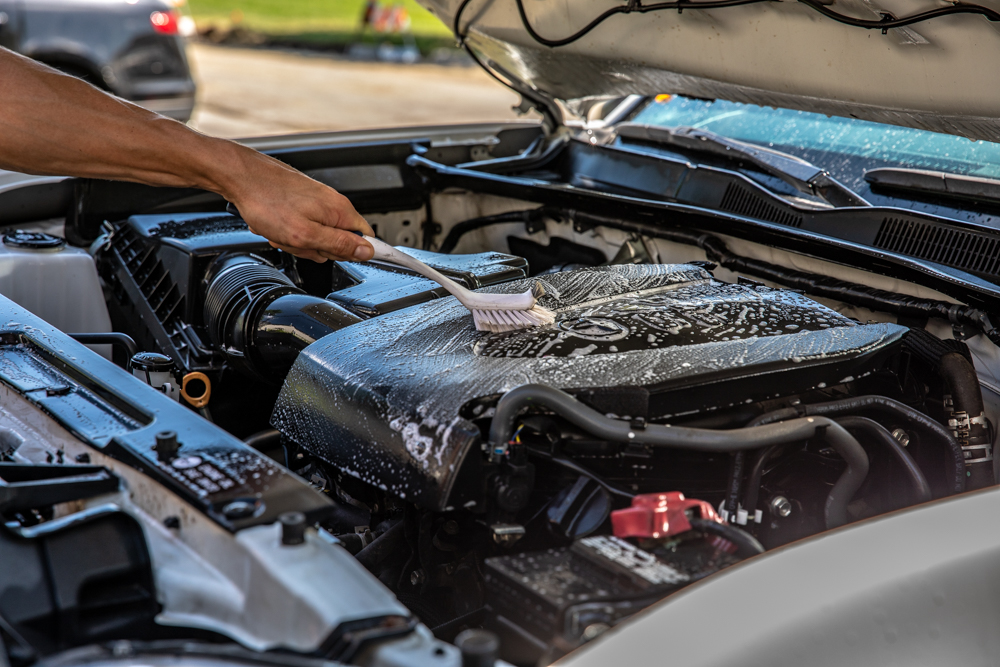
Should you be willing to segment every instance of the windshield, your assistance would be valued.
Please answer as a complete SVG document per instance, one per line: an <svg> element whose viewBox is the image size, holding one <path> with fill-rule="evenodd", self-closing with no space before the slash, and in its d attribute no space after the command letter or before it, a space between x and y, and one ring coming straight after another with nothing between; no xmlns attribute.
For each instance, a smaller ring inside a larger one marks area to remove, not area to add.
<svg viewBox="0 0 1000 667"><path fill-rule="evenodd" d="M1000 143L973 141L962 137L848 118L826 116L821 114L722 101L710 101L660 94L638 113L631 122L666 127L691 127L708 130L730 138L762 145L799 156L827 170L835 177L876 204L902 205L898 198L873 196L864 178L865 171L879 167L899 167L931 170L1000 179ZM996 226L998 219L975 205L957 209L907 202L907 207L970 219Z"/></svg>
<svg viewBox="0 0 1000 667"><path fill-rule="evenodd" d="M688 126L707 130L732 138L773 147L778 149L793 148L811 150L874 161L894 163L903 166L994 178L1000 178L1000 144L982 141L975 142L962 137L841 117L831 117L808 112L769 108L723 101L706 101L674 96L660 96L636 116L632 122L669 127Z"/></svg>

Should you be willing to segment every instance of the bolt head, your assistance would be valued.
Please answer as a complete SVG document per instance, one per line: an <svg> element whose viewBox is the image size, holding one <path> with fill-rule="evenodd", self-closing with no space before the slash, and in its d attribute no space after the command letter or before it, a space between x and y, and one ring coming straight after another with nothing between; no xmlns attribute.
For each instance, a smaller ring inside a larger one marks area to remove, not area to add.
<svg viewBox="0 0 1000 667"><path fill-rule="evenodd" d="M903 447L907 447L910 443L910 437L907 432L902 429L898 428L892 431L892 435Z"/></svg>
<svg viewBox="0 0 1000 667"><path fill-rule="evenodd" d="M418 586L425 582L425 574L422 569L418 569L411 572L410 581L412 586Z"/></svg>
<svg viewBox="0 0 1000 667"><path fill-rule="evenodd" d="M791 515L793 508L791 503L785 496L777 496L770 501L770 510L772 514L778 517L785 518Z"/></svg>

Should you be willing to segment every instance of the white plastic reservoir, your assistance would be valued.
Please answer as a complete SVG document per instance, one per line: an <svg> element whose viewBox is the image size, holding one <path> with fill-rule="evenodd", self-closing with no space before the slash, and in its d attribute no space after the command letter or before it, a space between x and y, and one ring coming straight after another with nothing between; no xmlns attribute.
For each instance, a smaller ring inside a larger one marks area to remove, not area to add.
<svg viewBox="0 0 1000 667"><path fill-rule="evenodd" d="M5 233L0 244L0 293L66 333L105 333L113 330L94 261L87 251L69 246L59 237L32 231L16 230ZM109 359L111 351L110 345L96 345L90 347Z"/></svg>

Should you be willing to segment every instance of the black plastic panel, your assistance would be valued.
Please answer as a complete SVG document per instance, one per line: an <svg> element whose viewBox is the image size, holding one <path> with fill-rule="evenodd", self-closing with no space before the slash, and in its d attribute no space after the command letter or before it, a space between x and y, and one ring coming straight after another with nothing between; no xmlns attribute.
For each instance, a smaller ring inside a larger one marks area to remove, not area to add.
<svg viewBox="0 0 1000 667"><path fill-rule="evenodd" d="M352 263L342 262L337 265L356 284L329 294L327 298L362 316L368 317L387 313L447 295L447 291L435 282L400 267L376 263ZM408 248L406 252L433 267L470 289L474 289L526 277L528 273L528 264L523 258L491 252L468 255L449 255Z"/></svg>
<svg viewBox="0 0 1000 667"><path fill-rule="evenodd" d="M491 174L436 164L416 154L408 160L412 166L427 177L430 188L464 187L473 191L511 197L570 210L580 210L629 222L620 227L655 236L656 227L678 227L736 236L931 287L973 306L991 311L1000 308L1000 287L964 269L876 248L873 244L885 217L919 221L941 229L962 229L994 236L996 231L982 226L896 208L874 206L844 209L809 209L792 206L743 174L644 151L638 147L596 146L572 140L548 166L555 171L544 180L529 174L517 175L516 165L509 165L508 175ZM751 218L752 211L731 212L721 209L727 187L734 183L769 207L766 215Z"/></svg>
<svg viewBox="0 0 1000 667"><path fill-rule="evenodd" d="M80 440L141 471L168 488L229 530L275 522L281 513L294 510L317 516L330 510L333 503L290 472L242 442L83 346L7 299L0 296L0 379L53 417ZM157 432L176 431L180 446L176 458L161 462L154 448ZM234 514L225 510L233 501L245 501L253 510L250 514Z"/></svg>

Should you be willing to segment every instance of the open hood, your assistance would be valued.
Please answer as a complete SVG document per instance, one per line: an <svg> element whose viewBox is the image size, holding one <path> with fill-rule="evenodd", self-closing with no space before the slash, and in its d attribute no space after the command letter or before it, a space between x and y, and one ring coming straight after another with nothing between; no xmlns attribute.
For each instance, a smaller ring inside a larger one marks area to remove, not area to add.
<svg viewBox="0 0 1000 667"><path fill-rule="evenodd" d="M586 108L580 99L673 93L846 116L995 141L1000 140L1000 88L990 85L988 73L1000 58L1000 2L953 3L936 0L725 0L646 3L630 0L420 0L463 37L467 47L484 66L531 101L567 116Z"/></svg>

